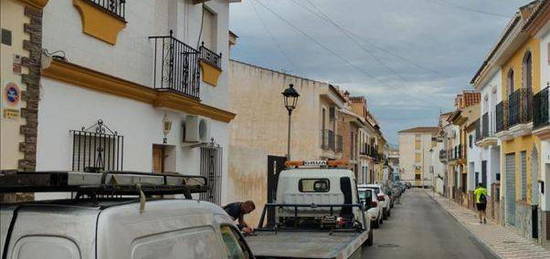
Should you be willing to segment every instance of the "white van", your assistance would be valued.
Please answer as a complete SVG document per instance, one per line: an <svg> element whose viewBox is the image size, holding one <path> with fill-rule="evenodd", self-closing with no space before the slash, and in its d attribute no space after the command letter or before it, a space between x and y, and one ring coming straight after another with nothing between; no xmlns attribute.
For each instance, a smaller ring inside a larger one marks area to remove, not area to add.
<svg viewBox="0 0 550 259"><path fill-rule="evenodd" d="M21 203L0 205L0 258L20 259L43 258L70 259L108 259L131 258L140 259L169 258L253 258L251 251L230 217L217 205L207 202L195 200L146 198L142 195L135 198L103 198L97 197ZM138 190L143 194L162 193L157 190L170 189L174 194L174 188L178 185L149 185ZM7 182L0 173L0 189L5 190L14 187L2 185ZM126 196L131 192L130 184L124 187L120 185L116 188L125 190ZM65 174L66 178L71 179L73 174ZM77 186L74 190L91 186ZM154 180L147 176L148 181Z"/></svg>

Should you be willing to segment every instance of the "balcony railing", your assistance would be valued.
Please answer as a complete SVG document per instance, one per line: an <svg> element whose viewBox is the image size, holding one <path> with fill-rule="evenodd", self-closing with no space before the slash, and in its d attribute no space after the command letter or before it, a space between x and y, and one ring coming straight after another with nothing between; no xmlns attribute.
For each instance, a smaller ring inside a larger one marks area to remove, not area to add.
<svg viewBox="0 0 550 259"><path fill-rule="evenodd" d="M479 119L475 121L475 140L476 142L482 139L481 126L480 120Z"/></svg>
<svg viewBox="0 0 550 259"><path fill-rule="evenodd" d="M204 42L202 42L202 44L199 49L200 53L200 59L205 62L216 67L221 69L221 63L222 53L218 54L204 46Z"/></svg>
<svg viewBox="0 0 550 259"><path fill-rule="evenodd" d="M508 129L508 103L507 101L503 101L499 103L498 103L495 108L496 108L495 114L496 122L496 132L500 132Z"/></svg>
<svg viewBox="0 0 550 259"><path fill-rule="evenodd" d="M533 96L533 127L538 128L546 126L550 124L549 117L549 94L548 96L549 87L546 87Z"/></svg>
<svg viewBox="0 0 550 259"><path fill-rule="evenodd" d="M152 36L148 38L154 40L154 67L153 82L154 88L162 90L169 90L174 91L192 98L199 99L200 97L199 89L200 81L200 71L198 62L200 52L173 37L171 30L169 36Z"/></svg>
<svg viewBox="0 0 550 259"><path fill-rule="evenodd" d="M486 113L482 115L481 124L481 139L486 138L490 136L490 131L489 126L490 128L489 119L489 114L487 111Z"/></svg>
<svg viewBox="0 0 550 259"><path fill-rule="evenodd" d="M439 157L440 161L444 161L447 160L447 151L445 150L440 150L439 155Z"/></svg>
<svg viewBox="0 0 550 259"><path fill-rule="evenodd" d="M340 135L336 135L336 147L335 151L338 152L338 153L343 151L343 136Z"/></svg>
<svg viewBox="0 0 550 259"><path fill-rule="evenodd" d="M333 150L333 152L336 148L336 144L335 135L333 131L329 129L326 129L321 131L321 148L325 150Z"/></svg>
<svg viewBox="0 0 550 259"><path fill-rule="evenodd" d="M108 13L120 19L125 20L125 8L126 0L85 0L88 2L98 7Z"/></svg>
<svg viewBox="0 0 550 259"><path fill-rule="evenodd" d="M528 123L532 121L532 93L530 89L525 88L521 88L513 92L509 97L509 128L518 124Z"/></svg>

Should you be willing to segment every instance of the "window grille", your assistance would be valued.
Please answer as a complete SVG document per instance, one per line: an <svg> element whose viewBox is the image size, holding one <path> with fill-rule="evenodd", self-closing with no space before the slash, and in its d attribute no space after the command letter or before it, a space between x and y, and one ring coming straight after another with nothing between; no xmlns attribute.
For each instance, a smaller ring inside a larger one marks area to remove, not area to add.
<svg viewBox="0 0 550 259"><path fill-rule="evenodd" d="M70 130L73 140L72 151L72 171L96 171L100 170L115 171L123 170L124 138L115 131L113 131L104 124L102 120L98 120L96 124L88 128L83 127L79 130Z"/></svg>

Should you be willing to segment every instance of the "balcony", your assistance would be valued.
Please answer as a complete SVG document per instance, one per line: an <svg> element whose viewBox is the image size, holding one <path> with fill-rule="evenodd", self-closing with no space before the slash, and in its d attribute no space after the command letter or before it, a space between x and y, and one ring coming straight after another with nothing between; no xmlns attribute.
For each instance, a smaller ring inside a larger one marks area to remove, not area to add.
<svg viewBox="0 0 550 259"><path fill-rule="evenodd" d="M447 150L440 150L439 154L439 158L441 162L446 162L448 158L447 155Z"/></svg>
<svg viewBox="0 0 550 259"><path fill-rule="evenodd" d="M533 96L533 134L537 135L540 139L545 140L550 138L550 129L549 106L549 86L543 89Z"/></svg>
<svg viewBox="0 0 550 259"><path fill-rule="evenodd" d="M528 123L532 121L532 102L533 96L531 90L526 88L521 88L513 92L509 97L509 128L519 124L523 124Z"/></svg>
<svg viewBox="0 0 550 259"><path fill-rule="evenodd" d="M490 136L489 121L489 115L487 111L486 113L482 115L481 126L481 139L486 138Z"/></svg>
<svg viewBox="0 0 550 259"><path fill-rule="evenodd" d="M200 60L205 62L219 69L221 69L221 63L222 53L218 54L211 50L206 47L205 46L203 41L199 49L200 55Z"/></svg>
<svg viewBox="0 0 550 259"><path fill-rule="evenodd" d="M546 126L550 125L549 116L549 98L548 94L549 88L548 86L533 96L533 127L536 129Z"/></svg>
<svg viewBox="0 0 550 259"><path fill-rule="evenodd" d="M475 124L475 142L477 142L481 140L482 139L481 126L480 120L479 119L474 122Z"/></svg>
<svg viewBox="0 0 550 259"><path fill-rule="evenodd" d="M334 131L333 131L329 129L325 129L321 131L321 148L325 150L330 150L334 151L336 149L335 136Z"/></svg>
<svg viewBox="0 0 550 259"><path fill-rule="evenodd" d="M125 8L126 0L111 0L107 1L103 0L84 0L87 2L99 8L109 14L116 17L117 18L123 20L125 20Z"/></svg>
<svg viewBox="0 0 550 259"><path fill-rule="evenodd" d="M336 147L335 152L339 153L343 152L343 136L339 135L336 135Z"/></svg>
<svg viewBox="0 0 550 259"><path fill-rule="evenodd" d="M496 105L496 110L495 114L496 120L496 133L502 132L507 130L508 128L508 103L507 101L503 101Z"/></svg>
<svg viewBox="0 0 550 259"><path fill-rule="evenodd" d="M487 111L486 113L482 115L481 122L481 139L476 139L476 144L481 147L486 147L490 146L495 145L498 143L498 139L494 136L495 132L492 126L495 123L489 123L492 119Z"/></svg>
<svg viewBox="0 0 550 259"><path fill-rule="evenodd" d="M152 36L148 38L154 41L154 63L153 86L156 89L162 91L172 91L194 99L200 99L199 84L200 86L200 71L198 62L200 56L200 52L191 47L174 37L171 30L169 36Z"/></svg>

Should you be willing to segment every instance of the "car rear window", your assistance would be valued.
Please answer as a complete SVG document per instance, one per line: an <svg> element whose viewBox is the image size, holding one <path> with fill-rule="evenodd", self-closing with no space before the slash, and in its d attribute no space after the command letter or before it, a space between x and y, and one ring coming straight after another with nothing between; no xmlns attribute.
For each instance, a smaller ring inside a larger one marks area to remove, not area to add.
<svg viewBox="0 0 550 259"><path fill-rule="evenodd" d="M300 179L299 182L299 191L302 192L329 192L330 190L330 183L329 179L323 178L313 178L309 179Z"/></svg>
<svg viewBox="0 0 550 259"><path fill-rule="evenodd" d="M373 200L372 199L372 191L370 190L362 190L358 192L360 201L364 202Z"/></svg>

